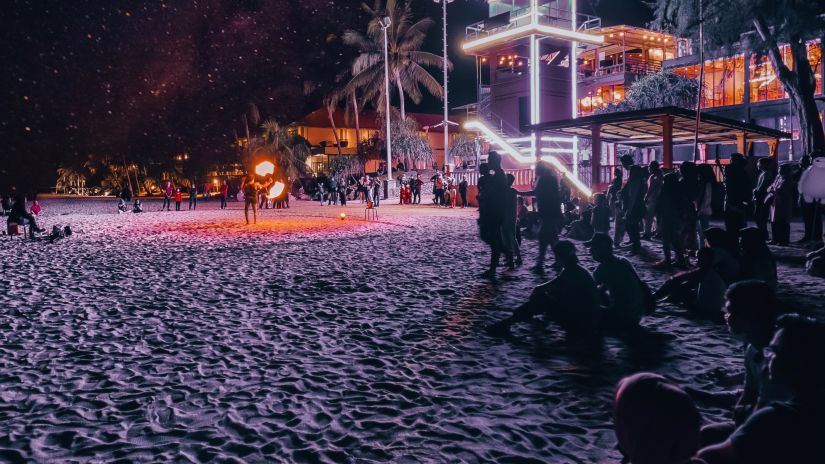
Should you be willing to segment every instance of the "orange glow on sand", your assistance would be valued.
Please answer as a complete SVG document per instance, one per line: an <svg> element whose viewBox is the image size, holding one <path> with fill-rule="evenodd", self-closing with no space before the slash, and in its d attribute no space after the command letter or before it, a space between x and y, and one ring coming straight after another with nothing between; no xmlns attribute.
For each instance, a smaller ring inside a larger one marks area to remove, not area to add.
<svg viewBox="0 0 825 464"><path fill-rule="evenodd" d="M263 177L264 176L274 174L275 169L275 165L273 163L268 161L264 161L256 166L255 170L256 174Z"/></svg>

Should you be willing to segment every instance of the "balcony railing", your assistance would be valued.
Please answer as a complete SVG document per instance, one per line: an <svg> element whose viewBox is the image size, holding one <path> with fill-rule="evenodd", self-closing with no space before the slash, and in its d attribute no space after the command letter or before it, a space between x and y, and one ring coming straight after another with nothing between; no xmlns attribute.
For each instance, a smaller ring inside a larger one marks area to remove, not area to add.
<svg viewBox="0 0 825 464"><path fill-rule="evenodd" d="M533 12L534 7L530 6L505 13L467 26L465 34L467 40L474 40L492 34L526 25L532 22ZM570 17L570 11L553 7L554 2L541 4L537 8L537 19L539 24L557 27L564 29L572 29L572 23ZM576 30L581 32L601 28L601 18L585 14L576 13Z"/></svg>
<svg viewBox="0 0 825 464"><path fill-rule="evenodd" d="M593 70L580 70L579 73L580 82L584 83L604 77L618 74L627 73L642 75L652 74L660 72L662 68L661 62L650 61L652 62L634 62L622 63L615 65L604 67Z"/></svg>

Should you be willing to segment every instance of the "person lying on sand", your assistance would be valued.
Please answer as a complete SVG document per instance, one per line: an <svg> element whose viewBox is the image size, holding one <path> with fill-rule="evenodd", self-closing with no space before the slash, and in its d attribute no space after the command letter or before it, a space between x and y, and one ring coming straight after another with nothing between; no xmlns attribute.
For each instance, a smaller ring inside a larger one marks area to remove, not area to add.
<svg viewBox="0 0 825 464"><path fill-rule="evenodd" d="M825 462L825 372L825 325L798 315L787 315L780 318L772 339L764 351L770 380L786 388L790 399L768 403L757 410L723 442L701 449L697 456L708 464L733 464L820 463Z"/></svg>
<svg viewBox="0 0 825 464"><path fill-rule="evenodd" d="M618 330L631 329L637 327L643 315L652 311L655 305L647 285L641 281L632 264L624 258L616 257L613 253L613 242L609 235L601 233L596 233L591 240L584 244L590 248L590 253L594 260L599 263L593 274L594 279L602 293L603 309L601 314L602 326L611 330Z"/></svg>
<svg viewBox="0 0 825 464"><path fill-rule="evenodd" d="M539 315L543 315L546 321L554 321L567 330L593 332L598 325L599 297L597 286L590 273L580 265L573 242L561 239L552 249L557 263L561 266L561 271L557 277L535 288L526 302L514 311L513 315L489 327L488 331L495 335L507 334L512 325L519 322L527 322Z"/></svg>
<svg viewBox="0 0 825 464"><path fill-rule="evenodd" d="M771 402L784 399L786 395L779 386L770 381L767 369L767 360L763 353L764 348L769 345L773 332L778 311L776 298L772 289L764 281L748 280L733 284L725 294L724 317L731 335L744 341L744 357L745 365L744 388L734 407L733 421L707 425L702 430L702 444L718 443L726 439L737 426L742 424L756 409Z"/></svg>
<svg viewBox="0 0 825 464"><path fill-rule="evenodd" d="M619 449L624 457L622 463L643 464L687 464L698 449L701 418L699 412L691 399L682 389L656 374L642 372L622 379L618 383L613 403L613 421Z"/></svg>
<svg viewBox="0 0 825 464"><path fill-rule="evenodd" d="M725 300L726 283L717 272L714 266L715 250L708 248L702 248L697 255L698 268L693 270L681 272L668 279L652 296L657 301L666 300L676 304L683 305L689 309L705 316L720 320L722 315L721 311Z"/></svg>

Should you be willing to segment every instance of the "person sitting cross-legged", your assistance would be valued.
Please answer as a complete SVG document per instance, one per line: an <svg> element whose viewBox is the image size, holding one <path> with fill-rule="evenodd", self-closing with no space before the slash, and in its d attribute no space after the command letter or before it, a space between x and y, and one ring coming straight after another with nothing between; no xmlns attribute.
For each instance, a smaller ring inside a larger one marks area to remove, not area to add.
<svg viewBox="0 0 825 464"><path fill-rule="evenodd" d="M715 250L708 248L702 248L697 255L698 268L693 270L680 272L670 278L654 293L653 297L658 301L666 299L676 304L684 305L692 311L708 317L721 320L727 285L714 267L715 259Z"/></svg>
<svg viewBox="0 0 825 464"><path fill-rule="evenodd" d="M785 388L788 394L787 399L771 402L760 407L723 442L701 449L697 456L708 464L774 464L778 463L811 464L825 462L825 368L825 325L798 315L781 316L769 345L763 350L767 361L769 379Z"/></svg>
<svg viewBox="0 0 825 464"><path fill-rule="evenodd" d="M527 301L514 311L513 315L489 327L488 331L492 334L507 334L512 325L519 322L527 322L542 314L546 319L557 323L565 329L594 332L598 325L599 302L597 286L589 271L582 267L579 263L574 243L566 240L559 240L552 249L557 263L561 266L561 271L556 278L535 288Z"/></svg>

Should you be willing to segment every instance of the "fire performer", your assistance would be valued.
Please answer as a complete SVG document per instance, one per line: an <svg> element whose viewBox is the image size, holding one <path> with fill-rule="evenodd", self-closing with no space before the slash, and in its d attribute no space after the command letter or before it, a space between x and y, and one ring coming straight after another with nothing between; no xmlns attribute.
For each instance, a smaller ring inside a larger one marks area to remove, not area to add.
<svg viewBox="0 0 825 464"><path fill-rule="evenodd" d="M241 188L244 194L244 200L245 204L244 208L244 212L247 225L249 225L249 219L248 214L250 206L253 212L253 224L257 224L257 193L260 187L258 183L255 180L253 174L247 174L242 183Z"/></svg>

